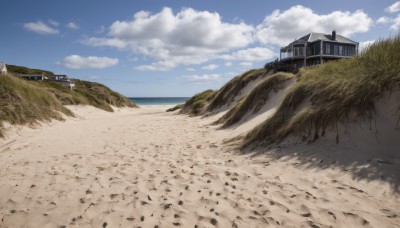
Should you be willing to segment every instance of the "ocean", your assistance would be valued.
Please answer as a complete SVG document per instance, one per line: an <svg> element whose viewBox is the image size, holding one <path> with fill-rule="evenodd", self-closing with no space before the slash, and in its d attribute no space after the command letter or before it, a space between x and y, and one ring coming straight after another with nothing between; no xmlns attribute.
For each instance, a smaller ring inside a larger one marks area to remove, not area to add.
<svg viewBox="0 0 400 228"><path fill-rule="evenodd" d="M133 101L135 103L140 106L162 105L174 105L181 104L185 103L188 98L189 100L189 97L130 97L129 99Z"/></svg>

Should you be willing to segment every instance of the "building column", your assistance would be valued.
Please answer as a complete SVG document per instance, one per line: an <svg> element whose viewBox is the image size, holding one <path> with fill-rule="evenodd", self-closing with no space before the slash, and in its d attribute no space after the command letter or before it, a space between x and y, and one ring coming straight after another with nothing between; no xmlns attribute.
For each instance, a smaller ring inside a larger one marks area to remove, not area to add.
<svg viewBox="0 0 400 228"><path fill-rule="evenodd" d="M323 42L321 39L320 52L320 64L322 64L322 60L323 50Z"/></svg>
<svg viewBox="0 0 400 228"><path fill-rule="evenodd" d="M303 66L306 67L307 65L306 56L307 58L307 43L305 43L304 46L304 52L303 50L304 57L304 61Z"/></svg>

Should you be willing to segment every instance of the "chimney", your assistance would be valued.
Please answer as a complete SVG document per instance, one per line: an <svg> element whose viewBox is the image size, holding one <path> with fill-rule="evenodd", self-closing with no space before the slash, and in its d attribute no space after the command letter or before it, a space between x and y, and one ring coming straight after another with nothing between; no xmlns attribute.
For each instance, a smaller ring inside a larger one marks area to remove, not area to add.
<svg viewBox="0 0 400 228"><path fill-rule="evenodd" d="M336 31L334 29L332 32L332 39L335 40L336 40Z"/></svg>

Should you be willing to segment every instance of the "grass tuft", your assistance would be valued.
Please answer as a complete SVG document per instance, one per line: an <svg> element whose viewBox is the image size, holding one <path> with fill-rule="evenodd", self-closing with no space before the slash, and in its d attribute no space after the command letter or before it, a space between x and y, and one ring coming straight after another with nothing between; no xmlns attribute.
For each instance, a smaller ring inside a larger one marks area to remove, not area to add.
<svg viewBox="0 0 400 228"><path fill-rule="evenodd" d="M283 73L275 73L277 74L270 75L256 86L245 99L239 102L222 117L216 123L224 123L223 127L229 127L239 122L246 114L251 113L257 113L265 104L268 100L269 96L272 92L276 92L283 88L284 83L295 76L293 74Z"/></svg>
<svg viewBox="0 0 400 228"><path fill-rule="evenodd" d="M73 113L63 106L61 102L50 92L43 88L38 87L30 83L14 77L10 75L0 75L0 136L4 137L4 127L3 122L9 122L10 124L21 125L25 124L32 125L40 121L48 121L52 119L63 120L61 113L62 113L68 116L73 116Z"/></svg>
<svg viewBox="0 0 400 228"><path fill-rule="evenodd" d="M22 125L26 124L31 125L43 121L48 121L52 119L63 120L62 113L68 116L73 116L73 113L63 105L91 105L104 110L112 112L113 110L111 106L122 107L137 107L134 103L127 98L111 90L105 86L100 84L78 80L74 80L76 88L72 91L65 87L54 82L44 81L29 81L23 80L10 74L0 75L0 137L4 137L4 122L8 122L15 125Z"/></svg>
<svg viewBox="0 0 400 228"><path fill-rule="evenodd" d="M238 76L234 78L226 84L219 90L215 96L215 97L209 105L207 109L207 111L212 111L221 107L227 104L231 104L242 89L248 85L248 83L259 78L263 76L268 72L264 69L255 69L246 72L240 76Z"/></svg>
<svg viewBox="0 0 400 228"><path fill-rule="evenodd" d="M209 104L216 94L216 91L211 90L207 90L203 92L195 95L188 100L183 106L180 112L182 114L189 114L189 116L197 116L202 114L205 112L206 108Z"/></svg>
<svg viewBox="0 0 400 228"><path fill-rule="evenodd" d="M183 108L184 104L179 104L175 106L166 110L166 112L172 112Z"/></svg>

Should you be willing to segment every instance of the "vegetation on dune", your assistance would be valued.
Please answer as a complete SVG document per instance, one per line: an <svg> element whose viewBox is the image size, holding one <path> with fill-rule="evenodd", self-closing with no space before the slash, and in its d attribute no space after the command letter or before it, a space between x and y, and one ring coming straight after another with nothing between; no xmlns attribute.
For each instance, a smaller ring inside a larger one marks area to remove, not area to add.
<svg viewBox="0 0 400 228"><path fill-rule="evenodd" d="M44 88L39 87L10 75L2 75L0 78L0 136L3 137L4 130L3 122L7 122L20 125L25 124L33 124L38 122L36 121L46 121L53 119L62 120L61 112L68 116L73 116L72 112L65 108L59 100L50 92Z"/></svg>
<svg viewBox="0 0 400 228"><path fill-rule="evenodd" d="M269 76L257 85L250 93L245 99L237 103L234 108L230 109L226 114L217 121L217 123L224 123L223 127L228 127L234 124L239 122L247 114L252 113L256 113L265 105L268 100L271 93L282 89L285 82L294 77L294 74L282 73L276 73Z"/></svg>
<svg viewBox="0 0 400 228"><path fill-rule="evenodd" d="M74 79L75 87L73 90L71 90L61 85L51 81L29 81L32 85L36 85L37 87L44 88L50 92L64 105L90 105L106 111L113 112L112 106L119 107L137 107L132 101L125 97L111 90L107 87L101 84L92 82L85 81Z"/></svg>
<svg viewBox="0 0 400 228"><path fill-rule="evenodd" d="M237 95L242 91L242 89L248 85L248 83L259 78L260 77L264 76L267 72L264 68L262 69L256 69L248 71L241 75L234 78L226 84L219 90L215 96L215 97L209 105L207 109L207 111L212 111L225 105L228 104L228 105L232 103Z"/></svg>
<svg viewBox="0 0 400 228"><path fill-rule="evenodd" d="M166 112L171 112L175 111L179 109L182 109L184 105L185 104L179 104L175 106L166 110Z"/></svg>
<svg viewBox="0 0 400 228"><path fill-rule="evenodd" d="M191 116L197 116L203 114L206 109L206 108L214 97L216 93L216 91L211 90L207 90L203 92L195 95L188 100L183 106L180 112L182 114L188 114Z"/></svg>
<svg viewBox="0 0 400 228"><path fill-rule="evenodd" d="M72 95L76 98L80 96L83 97L83 103L81 104L86 104L91 105L104 110L113 112L112 106L121 107L138 107L133 102L124 96L114 91L103 85L98 83L79 80L74 80L75 86L74 90L72 91Z"/></svg>
<svg viewBox="0 0 400 228"><path fill-rule="evenodd" d="M49 71L37 69L31 69L26 67L13 65L9 65L7 64L6 66L9 73L13 73L18 75L19 74L43 74L46 76L50 76L54 75L54 73Z"/></svg>
<svg viewBox="0 0 400 228"><path fill-rule="evenodd" d="M334 61L311 68L301 69L298 82L293 87L286 96L275 114L247 135L244 144L248 145L252 143L271 143L278 142L289 135L296 134L311 142L323 135L328 127L334 127L339 123L355 118L367 119L372 118L374 111L374 102L388 91L395 88L400 89L400 34L398 36L376 42L359 55L351 59L345 59Z"/></svg>
<svg viewBox="0 0 400 228"><path fill-rule="evenodd" d="M7 66L13 73L0 76L0 137L3 136L4 127L3 122L20 125L27 124L33 124L39 121L48 121L52 119L63 120L62 113L68 116L73 116L72 112L62 105L90 105L108 111L113 112L112 106L121 107L137 107L131 100L111 90L102 84L78 80L73 80L76 86L71 90L61 85L51 81L27 81L11 75L17 73L25 73L36 74L42 72L47 72L46 75L53 75L52 72L9 65Z"/></svg>

